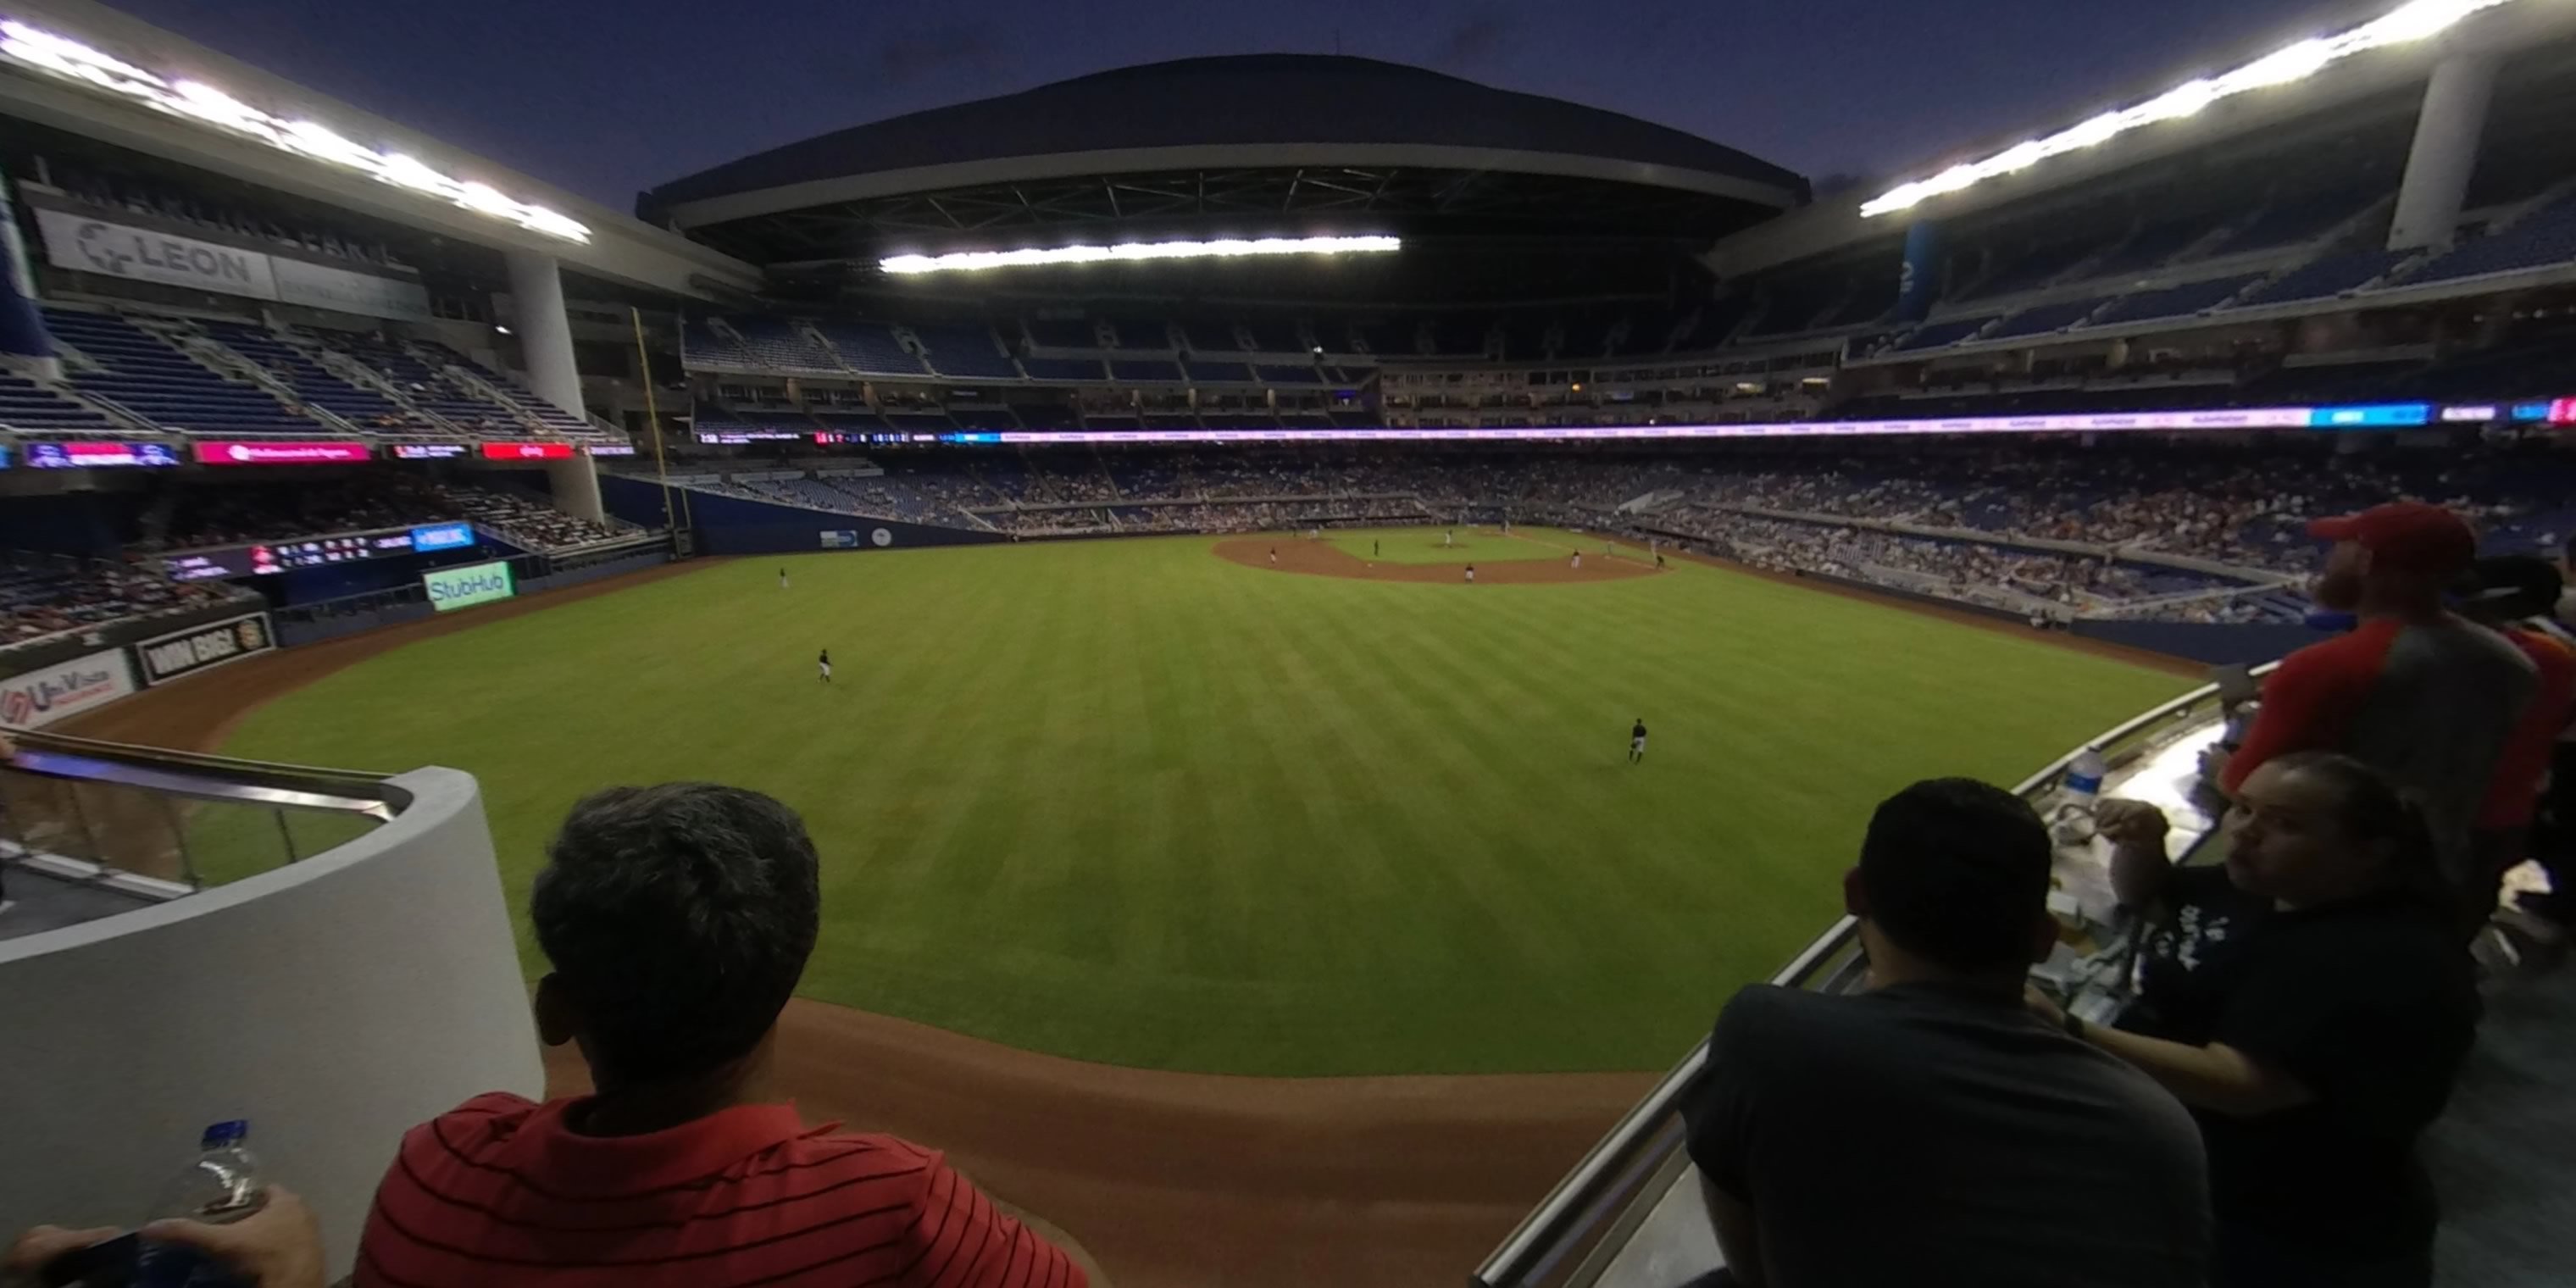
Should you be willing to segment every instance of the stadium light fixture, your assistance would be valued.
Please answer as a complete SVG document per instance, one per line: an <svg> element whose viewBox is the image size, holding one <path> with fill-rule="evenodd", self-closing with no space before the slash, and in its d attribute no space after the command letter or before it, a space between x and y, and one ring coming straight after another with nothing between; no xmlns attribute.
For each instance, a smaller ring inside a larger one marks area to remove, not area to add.
<svg viewBox="0 0 2576 1288"><path fill-rule="evenodd" d="M316 122L280 117L244 102L216 87L194 80L169 78L122 61L82 43L15 20L0 20L0 60L35 70L238 137L249 138L282 151L356 171L386 183L545 235L579 244L590 241L589 227L542 205L518 201L483 183L452 178L400 152L383 152L361 145Z"/></svg>
<svg viewBox="0 0 2576 1288"><path fill-rule="evenodd" d="M1284 238L1192 240L962 252L933 255L907 254L880 259L879 268L886 273L906 275L1040 265L1180 259L1394 252L1402 247L1399 237L1370 235Z"/></svg>
<svg viewBox="0 0 2576 1288"><path fill-rule="evenodd" d="M1991 178L2024 170L2043 160L2097 145L2127 132L2160 122L2187 118L2228 97L2305 80L2337 62L2362 53L2431 37L2481 12L2507 5L2515 0L2411 0L2379 18L2335 35L2300 41L2220 75L2191 80L2145 102L2096 116L2055 134L2023 142L1979 160L1959 164L1929 177L1899 185L1862 204L1859 213L1868 218L1908 210L1931 198L1955 192Z"/></svg>

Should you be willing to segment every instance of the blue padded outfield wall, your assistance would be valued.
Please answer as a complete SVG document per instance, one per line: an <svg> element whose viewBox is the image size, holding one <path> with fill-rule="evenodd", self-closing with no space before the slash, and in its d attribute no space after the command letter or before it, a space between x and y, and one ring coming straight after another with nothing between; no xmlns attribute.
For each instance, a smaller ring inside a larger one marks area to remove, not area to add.
<svg viewBox="0 0 2576 1288"><path fill-rule="evenodd" d="M2204 623L2108 620L2078 620L2071 626L2074 633L2081 636L2217 665L2234 663L2255 664L2276 660L2292 651L2330 638L2329 634L2302 623Z"/></svg>
<svg viewBox="0 0 2576 1288"><path fill-rule="evenodd" d="M812 552L833 549L867 550L1006 542L1004 535L807 509L688 489L686 522L693 523L700 554L759 554ZM654 480L602 473L599 478L603 506L618 518L652 528L664 526L663 491ZM837 534L833 544L826 544L825 533ZM878 531L887 534L883 544L875 540ZM674 488L675 503L681 489Z"/></svg>

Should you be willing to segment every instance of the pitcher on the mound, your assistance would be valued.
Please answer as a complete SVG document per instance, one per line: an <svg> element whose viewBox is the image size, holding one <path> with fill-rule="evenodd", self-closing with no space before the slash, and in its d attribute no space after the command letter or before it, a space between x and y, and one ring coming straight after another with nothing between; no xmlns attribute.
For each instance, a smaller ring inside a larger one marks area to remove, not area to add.
<svg viewBox="0 0 2576 1288"><path fill-rule="evenodd" d="M1628 760L1631 765L1641 762L1646 747L1647 730L1640 716L1633 725Z"/></svg>

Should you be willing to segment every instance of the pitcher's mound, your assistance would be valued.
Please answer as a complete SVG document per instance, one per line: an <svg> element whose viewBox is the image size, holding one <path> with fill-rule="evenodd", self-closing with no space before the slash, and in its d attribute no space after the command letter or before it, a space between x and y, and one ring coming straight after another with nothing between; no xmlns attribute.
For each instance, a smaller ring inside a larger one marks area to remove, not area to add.
<svg viewBox="0 0 2576 1288"><path fill-rule="evenodd" d="M1284 572L1393 582L1463 584L1463 566L1370 562L1351 555L1326 542L1293 538L1232 538L1219 541L1213 548L1215 555L1249 567ZM1497 561L1477 568L1477 585L1557 584L1603 582L1653 575L1657 570L1633 559L1587 554L1582 568L1571 567L1570 558Z"/></svg>

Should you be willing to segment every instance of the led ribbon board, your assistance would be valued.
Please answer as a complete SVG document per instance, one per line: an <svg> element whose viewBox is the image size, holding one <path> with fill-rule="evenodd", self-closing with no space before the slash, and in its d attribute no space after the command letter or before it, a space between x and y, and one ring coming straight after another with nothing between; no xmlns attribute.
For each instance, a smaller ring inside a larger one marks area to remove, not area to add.
<svg viewBox="0 0 2576 1288"><path fill-rule="evenodd" d="M1394 252L1402 247L1399 237L1370 235L1285 238L1192 240L962 252L934 255L897 255L880 260L880 270L901 275L1045 265L1178 259Z"/></svg>

